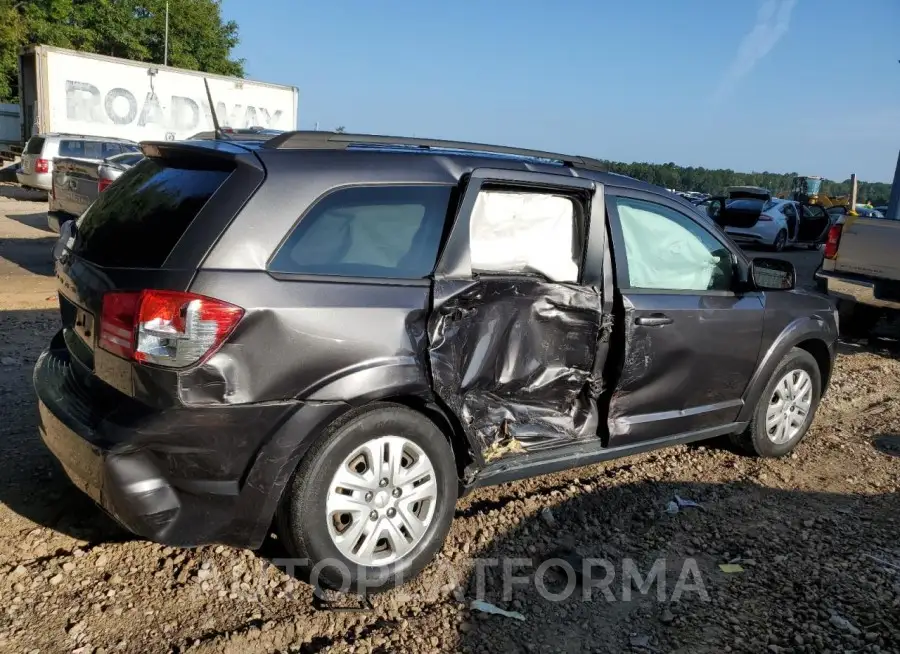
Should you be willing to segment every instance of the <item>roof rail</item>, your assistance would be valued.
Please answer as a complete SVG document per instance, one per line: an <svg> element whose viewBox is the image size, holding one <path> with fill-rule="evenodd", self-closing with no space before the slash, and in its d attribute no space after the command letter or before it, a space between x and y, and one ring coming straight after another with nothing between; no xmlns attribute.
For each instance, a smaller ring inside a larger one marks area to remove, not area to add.
<svg viewBox="0 0 900 654"><path fill-rule="evenodd" d="M283 133L266 141L264 148L277 149L342 150L362 145L382 146L386 147L397 146L417 148L425 150L431 149L444 150L460 150L558 161L566 165L604 171L608 168L602 161L593 158L504 146L436 139L426 139L377 135L348 134L344 133L300 130Z"/></svg>

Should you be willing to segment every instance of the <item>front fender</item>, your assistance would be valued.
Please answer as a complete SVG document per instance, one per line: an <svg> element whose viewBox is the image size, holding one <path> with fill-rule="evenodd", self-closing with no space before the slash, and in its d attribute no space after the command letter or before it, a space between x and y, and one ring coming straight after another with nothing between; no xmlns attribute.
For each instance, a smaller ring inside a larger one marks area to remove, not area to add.
<svg viewBox="0 0 900 654"><path fill-rule="evenodd" d="M833 365L837 335L836 327L817 314L795 319L784 328L766 350L761 359L743 397L744 405L736 421L745 422L751 420L760 398L764 390L778 366L791 350L800 343L813 340L820 341L827 349ZM823 391L827 380L823 378Z"/></svg>

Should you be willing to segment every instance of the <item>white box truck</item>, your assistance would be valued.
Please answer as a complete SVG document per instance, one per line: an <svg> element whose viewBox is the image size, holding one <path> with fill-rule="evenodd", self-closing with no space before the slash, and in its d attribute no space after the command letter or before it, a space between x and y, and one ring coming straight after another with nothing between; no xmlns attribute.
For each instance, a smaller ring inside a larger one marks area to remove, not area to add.
<svg viewBox="0 0 900 654"><path fill-rule="evenodd" d="M203 78L208 80L211 96L216 105L216 115L221 127L241 128L258 127L276 130L294 130L297 124L298 92L296 87L271 84L80 52L42 45L28 47L19 56L19 80L23 144L34 134L62 133L112 137L135 141L154 140L182 140L202 131L212 131L213 123Z"/></svg>

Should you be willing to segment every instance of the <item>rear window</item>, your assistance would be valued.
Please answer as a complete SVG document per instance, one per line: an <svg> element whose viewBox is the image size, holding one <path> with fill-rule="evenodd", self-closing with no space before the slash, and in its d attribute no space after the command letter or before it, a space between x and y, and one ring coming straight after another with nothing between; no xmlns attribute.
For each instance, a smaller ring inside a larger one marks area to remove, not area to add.
<svg viewBox="0 0 900 654"><path fill-rule="evenodd" d="M276 272L346 276L416 279L429 275L434 268L453 186L378 186L348 188L331 193L322 199L304 216L273 259L269 269Z"/></svg>
<svg viewBox="0 0 900 654"><path fill-rule="evenodd" d="M147 159L131 169L97 199L78 221L73 252L96 264L106 267L158 268L162 265L188 227L209 199L229 176L230 171L174 167L157 160Z"/></svg>
<svg viewBox="0 0 900 654"><path fill-rule="evenodd" d="M126 152L124 153L114 155L108 158L110 162L127 166L134 166L144 158L143 154L139 152Z"/></svg>
<svg viewBox="0 0 900 654"><path fill-rule="evenodd" d="M106 143L99 141L69 140L61 140L59 150L59 156L64 157L84 158L93 159L101 159L112 154L116 154L121 152L121 148L116 144Z"/></svg>
<svg viewBox="0 0 900 654"><path fill-rule="evenodd" d="M751 211L762 212L765 201L761 199L735 199L727 202L726 208L741 211Z"/></svg>
<svg viewBox="0 0 900 654"><path fill-rule="evenodd" d="M41 137L31 137L27 143L23 154L32 155L40 155L42 151L45 139Z"/></svg>

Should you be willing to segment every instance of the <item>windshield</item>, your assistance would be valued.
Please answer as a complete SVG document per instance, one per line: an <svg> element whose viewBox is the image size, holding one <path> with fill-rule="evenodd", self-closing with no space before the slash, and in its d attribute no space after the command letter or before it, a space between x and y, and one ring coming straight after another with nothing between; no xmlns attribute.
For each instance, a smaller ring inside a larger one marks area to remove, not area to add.
<svg viewBox="0 0 900 654"><path fill-rule="evenodd" d="M807 194L811 196L819 194L822 186L822 179L807 179Z"/></svg>

